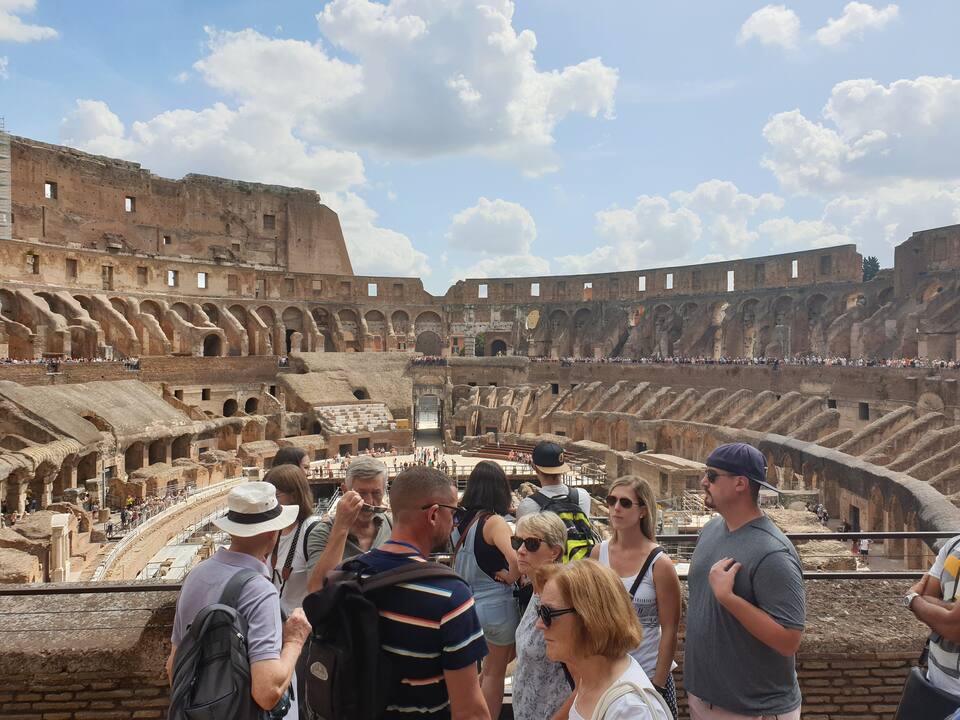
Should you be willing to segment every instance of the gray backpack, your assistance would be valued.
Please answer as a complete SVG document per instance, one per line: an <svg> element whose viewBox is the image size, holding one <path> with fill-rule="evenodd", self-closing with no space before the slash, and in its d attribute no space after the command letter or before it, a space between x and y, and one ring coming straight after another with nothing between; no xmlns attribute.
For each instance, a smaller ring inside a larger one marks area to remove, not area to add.
<svg viewBox="0 0 960 720"><path fill-rule="evenodd" d="M237 605L242 587L259 573L251 569L242 569L233 575L224 589L219 601L202 609L191 624L175 655L168 720L262 720L270 715L258 706L252 698L250 665L247 654L247 620L237 612Z"/></svg>

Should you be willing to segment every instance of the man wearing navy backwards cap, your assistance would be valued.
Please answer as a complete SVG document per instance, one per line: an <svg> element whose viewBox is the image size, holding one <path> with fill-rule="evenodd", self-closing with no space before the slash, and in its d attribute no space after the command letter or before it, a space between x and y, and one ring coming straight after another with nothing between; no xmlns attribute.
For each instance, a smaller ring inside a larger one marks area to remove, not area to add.
<svg viewBox="0 0 960 720"><path fill-rule="evenodd" d="M688 573L689 599L685 649L684 680L692 720L800 720L801 696L795 669L795 655L800 643L805 620L805 595L800 560L791 542L758 507L760 487L777 490L766 482L766 459L757 449L742 442L718 446L706 460L707 469L701 482L705 505L721 515L707 523L700 535Z"/></svg>

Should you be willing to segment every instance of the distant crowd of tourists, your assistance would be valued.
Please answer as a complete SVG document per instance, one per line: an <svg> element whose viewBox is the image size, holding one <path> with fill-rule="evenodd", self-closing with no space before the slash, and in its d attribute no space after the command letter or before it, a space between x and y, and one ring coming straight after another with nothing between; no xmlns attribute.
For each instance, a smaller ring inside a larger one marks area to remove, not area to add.
<svg viewBox="0 0 960 720"><path fill-rule="evenodd" d="M825 356L806 354L800 354L786 358L748 357L673 356L625 357L566 357L560 358L538 357L530 358L533 363L557 363L564 367L569 367L575 364L632 364L673 365L728 365L751 366L824 366L855 367L946 369L960 369L960 360L954 360L922 358L849 358L841 356Z"/></svg>

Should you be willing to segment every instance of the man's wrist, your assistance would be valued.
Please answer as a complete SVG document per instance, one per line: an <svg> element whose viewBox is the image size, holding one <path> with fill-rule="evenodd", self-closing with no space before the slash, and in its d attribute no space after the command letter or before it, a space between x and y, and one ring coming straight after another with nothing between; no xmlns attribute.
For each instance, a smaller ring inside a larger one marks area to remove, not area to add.
<svg viewBox="0 0 960 720"><path fill-rule="evenodd" d="M903 605L909 610L913 610L912 605L921 595L915 591L911 591L906 594L903 599Z"/></svg>

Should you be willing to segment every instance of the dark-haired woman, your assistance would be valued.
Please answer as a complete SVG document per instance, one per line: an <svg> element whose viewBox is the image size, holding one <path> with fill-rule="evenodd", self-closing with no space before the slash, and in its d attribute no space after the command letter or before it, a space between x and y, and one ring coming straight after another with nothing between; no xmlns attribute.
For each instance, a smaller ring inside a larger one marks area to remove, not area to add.
<svg viewBox="0 0 960 720"><path fill-rule="evenodd" d="M455 551L455 569L471 586L477 612L489 650L482 666L481 686L491 718L499 718L503 698L506 667L514 655L516 630L519 622L519 610L513 595L513 584L519 577L516 552L511 545L512 531L503 516L509 512L512 496L506 476L499 464L483 460L473 468L460 504L469 512L454 533Z"/></svg>
<svg viewBox="0 0 960 720"><path fill-rule="evenodd" d="M280 604L285 613L289 614L299 607L307 593L308 574L305 553L305 539L313 525L319 519L313 516L312 495L303 469L299 465L284 464L275 466L264 475L264 481L276 486L278 501L283 505L296 505L300 508L296 522L282 531L277 544L268 563L273 568L273 580L280 593Z"/></svg>
<svg viewBox="0 0 960 720"><path fill-rule="evenodd" d="M287 446L279 449L274 458L273 463L273 467L284 465L292 465L300 467L306 473L310 473L310 463L309 456L305 450L291 446Z"/></svg>

